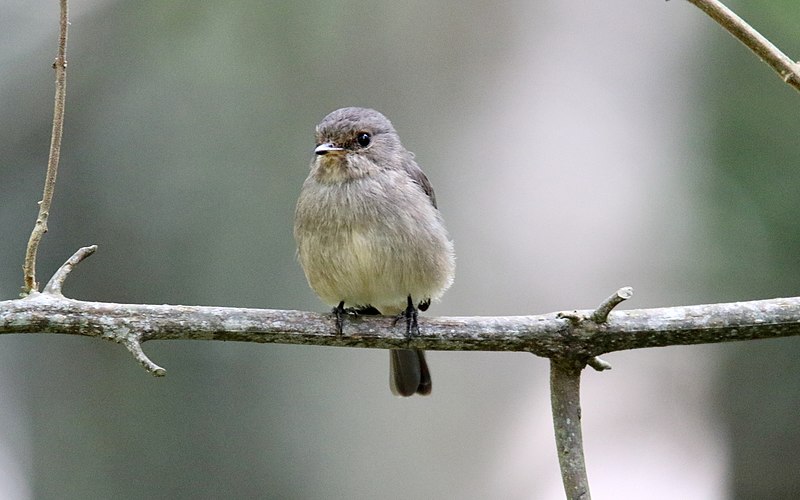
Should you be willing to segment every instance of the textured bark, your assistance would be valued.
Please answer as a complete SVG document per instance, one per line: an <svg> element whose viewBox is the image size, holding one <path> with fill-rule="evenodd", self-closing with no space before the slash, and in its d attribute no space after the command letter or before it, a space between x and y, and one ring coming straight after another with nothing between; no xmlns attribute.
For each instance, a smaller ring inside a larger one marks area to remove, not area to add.
<svg viewBox="0 0 800 500"><path fill-rule="evenodd" d="M582 440L580 394L580 377L582 368L560 363L555 360L551 360L550 386L551 390L551 403L557 449L563 484L567 498L571 500L587 500L591 498L585 464Z"/></svg>
<svg viewBox="0 0 800 500"><path fill-rule="evenodd" d="M600 354L628 349L721 342L800 335L800 298L787 298L744 302L609 312L607 322L599 324L588 320L595 311L575 311L560 317L558 313L524 316L485 317L420 317L420 335L407 341L403 325L395 326L391 317L367 317L347 318L342 336L336 335L332 315L300 311L171 305L122 304L73 300L54 292L32 293L26 298L0 302L0 333L56 333L100 337L119 342L145 342L151 340L214 340L382 348L411 346L419 349L442 350L528 351L543 357L589 359Z"/></svg>

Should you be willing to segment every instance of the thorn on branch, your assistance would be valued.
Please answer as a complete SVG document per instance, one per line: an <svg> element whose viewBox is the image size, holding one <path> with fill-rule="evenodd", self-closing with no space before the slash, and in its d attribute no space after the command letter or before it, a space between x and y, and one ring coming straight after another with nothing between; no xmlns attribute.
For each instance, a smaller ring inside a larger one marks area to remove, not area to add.
<svg viewBox="0 0 800 500"><path fill-rule="evenodd" d="M166 375L166 370L152 362L143 351L140 341L137 339L125 339L120 341L144 368L153 375L159 377Z"/></svg>
<svg viewBox="0 0 800 500"><path fill-rule="evenodd" d="M612 295L603 301L591 314L587 316L577 311L571 311L559 312L556 317L568 320L574 328L582 326L585 322L589 322L595 325L600 325L606 323L609 315L613 308L633 296L633 287L623 287L618 290ZM598 357L594 356L584 362L599 372L612 369L610 364Z"/></svg>
<svg viewBox="0 0 800 500"><path fill-rule="evenodd" d="M587 365L588 365L597 371L603 371L612 369L611 364L605 361L599 357L596 356L591 358L587 361Z"/></svg>
<svg viewBox="0 0 800 500"><path fill-rule="evenodd" d="M82 247L77 251L61 266L51 278L42 292L57 295L62 295L62 287L66 278L75 266L86 258L94 253L97 249L97 245L90 245L92 246Z"/></svg>
<svg viewBox="0 0 800 500"><path fill-rule="evenodd" d="M618 290L611 296L606 299L588 317L576 311L563 311L556 314L557 318L569 320L575 327L586 321L590 321L596 324L601 324L606 322L609 314L614 307L633 296L633 287L623 287Z"/></svg>
<svg viewBox="0 0 800 500"><path fill-rule="evenodd" d="M592 314L588 319L597 324L605 323L611 310L624 301L632 297L633 295L633 288L628 286L621 288L614 294L607 298Z"/></svg>

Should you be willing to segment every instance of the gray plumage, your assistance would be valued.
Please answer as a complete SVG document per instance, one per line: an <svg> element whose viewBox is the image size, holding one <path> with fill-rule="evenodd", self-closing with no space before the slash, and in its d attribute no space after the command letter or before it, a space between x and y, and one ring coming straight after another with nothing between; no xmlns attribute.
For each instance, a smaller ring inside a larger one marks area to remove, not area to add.
<svg viewBox="0 0 800 500"><path fill-rule="evenodd" d="M316 148L309 175L303 185L296 207L294 230L299 259L310 286L327 305L367 311L372 309L385 315L394 315L406 312L408 307L426 309L431 300L438 300L453 281L455 262L453 247L437 207L433 189L411 153L404 148L390 121L377 111L361 108L342 108L329 114L316 128ZM414 350L396 350L391 353L391 388L398 395L426 394L430 392L430 380L423 352Z"/></svg>

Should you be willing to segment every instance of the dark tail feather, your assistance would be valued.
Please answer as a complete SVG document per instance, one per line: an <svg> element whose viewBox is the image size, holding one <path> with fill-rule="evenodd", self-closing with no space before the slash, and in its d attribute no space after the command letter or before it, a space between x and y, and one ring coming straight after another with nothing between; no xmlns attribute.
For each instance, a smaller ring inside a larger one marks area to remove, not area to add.
<svg viewBox="0 0 800 500"><path fill-rule="evenodd" d="M411 396L417 393L421 395L430 395L432 388L432 384L429 370L425 359L424 352L420 350L398 349L394 349L390 351L390 387L393 394L406 397Z"/></svg>
<svg viewBox="0 0 800 500"><path fill-rule="evenodd" d="M419 385L417 389L417 394L424 395L430 395L432 391L432 382L430 372L425 357L425 352L421 350L416 350L420 365L420 372L421 376Z"/></svg>

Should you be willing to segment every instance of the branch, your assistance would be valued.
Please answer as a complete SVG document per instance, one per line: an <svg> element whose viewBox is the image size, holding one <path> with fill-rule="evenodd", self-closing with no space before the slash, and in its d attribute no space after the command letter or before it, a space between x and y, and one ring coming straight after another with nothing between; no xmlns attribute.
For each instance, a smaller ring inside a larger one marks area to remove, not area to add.
<svg viewBox="0 0 800 500"><path fill-rule="evenodd" d="M337 336L331 315L301 311L200 306L131 304L82 301L48 293L35 293L23 299L0 301L0 333L59 333L121 340L127 337L118 333L125 330L140 332L142 341L159 340L209 340L379 348L409 347L430 350L526 351L546 358L575 356L586 361L600 354L629 349L737 341L800 335L800 297L747 302L633 310L612 313L605 325L582 324L574 327L554 313L528 316L480 317L420 317L420 335L407 341L404 328L394 328L394 318L381 316L348 318L343 335Z"/></svg>
<svg viewBox="0 0 800 500"><path fill-rule="evenodd" d="M763 61L773 68L786 83L800 91L800 65L788 57L784 53L736 14L718 0L687 0L702 10L736 38L753 51Z"/></svg>
<svg viewBox="0 0 800 500"><path fill-rule="evenodd" d="M56 88L50 150L49 155L43 197L39 204L39 210L36 222L28 242L23 268L24 280L23 292L26 294L39 289L35 276L36 258L39 244L43 236L48 231L47 224L54 191L59 160L63 127L66 92L66 70L67 66L66 53L68 25L68 9L67 0L60 0L60 30L57 55L53 64L56 76Z"/></svg>
<svg viewBox="0 0 800 500"><path fill-rule="evenodd" d="M601 303L599 307L588 316L586 316L576 311L558 313L557 317L569 320L573 326L580 327L584 322L589 322L595 325L600 325L606 323L609 315L613 308L625 301L633 296L633 291L632 287L623 287L616 292ZM587 364L598 371L610 370L612 368L610 364L596 356L593 356L586 361Z"/></svg>
<svg viewBox="0 0 800 500"><path fill-rule="evenodd" d="M61 290L64 282L69 274L74 268L78 264L86 258L94 253L97 249L96 244L88 247L82 247L60 267L47 284L44 289L44 293L48 293L63 296Z"/></svg>
<svg viewBox="0 0 800 500"><path fill-rule="evenodd" d="M586 364L599 371L610 369L611 365L594 355L587 360L581 356L573 354L562 358L552 357L550 367L551 403L557 449L563 484L568 500L591 500L590 492L584 457L581 423L580 390L580 375ZM634 290L630 287L625 287L620 289L601 303L594 311L587 315L576 311L559 313L557 317L569 320L573 334L575 329L587 329L592 330L607 324L611 311L624 301L632 297Z"/></svg>
<svg viewBox="0 0 800 500"><path fill-rule="evenodd" d="M565 491L567 498L573 500L587 500L591 498L585 464L582 440L580 396L580 377L582 368L560 363L555 360L551 360L551 373L550 377L551 397L551 402L558 457Z"/></svg>
<svg viewBox="0 0 800 500"><path fill-rule="evenodd" d="M608 312L605 323L592 321L602 309L538 315L494 317L420 317L420 335L408 341L404 328L395 328L393 317L356 317L346 321L344 335L338 336L331 315L303 311L170 305L124 304L75 300L60 295L61 285L74 265L93 251L93 246L78 251L56 274L43 293L34 292L22 299L0 301L0 333L56 333L105 338L130 347L151 340L209 340L381 348L409 347L433 350L525 351L544 357L603 367L608 364L596 358L600 354L629 349L735 341L800 335L800 297L744 302ZM152 373L164 374L155 364L142 362Z"/></svg>

